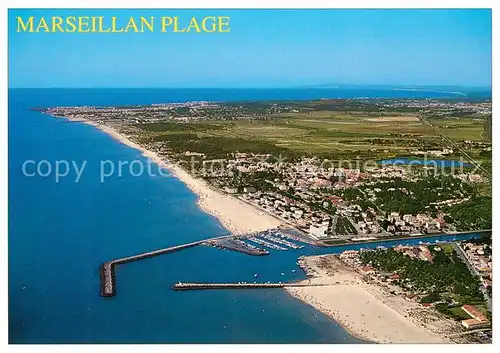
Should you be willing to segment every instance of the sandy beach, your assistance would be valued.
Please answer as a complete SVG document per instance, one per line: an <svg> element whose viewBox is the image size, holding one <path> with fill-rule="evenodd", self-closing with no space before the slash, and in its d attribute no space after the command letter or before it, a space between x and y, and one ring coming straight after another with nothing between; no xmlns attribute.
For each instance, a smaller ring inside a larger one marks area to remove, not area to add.
<svg viewBox="0 0 500 353"><path fill-rule="evenodd" d="M410 303L403 299L401 302L385 300L386 294L376 286L364 282L359 274L345 264L334 255L303 257L300 262L310 278L302 283L323 283L331 285L318 287L290 287L286 289L290 294L311 305L318 310L328 315L344 327L354 336L370 341L380 343L451 343L443 335L432 332L410 319L408 314L416 303Z"/></svg>
<svg viewBox="0 0 500 353"><path fill-rule="evenodd" d="M91 121L85 120L68 119L70 120L84 123L95 127L106 133L122 143L138 150L145 156L161 167L169 170L173 176L180 180L198 196L197 204L203 211L212 215L218 219L221 224L233 234L241 234L274 228L282 224L280 220L240 200L235 197L224 193L210 186L203 180L195 178L181 167L162 158L157 154L142 147L114 128L107 125L97 124Z"/></svg>

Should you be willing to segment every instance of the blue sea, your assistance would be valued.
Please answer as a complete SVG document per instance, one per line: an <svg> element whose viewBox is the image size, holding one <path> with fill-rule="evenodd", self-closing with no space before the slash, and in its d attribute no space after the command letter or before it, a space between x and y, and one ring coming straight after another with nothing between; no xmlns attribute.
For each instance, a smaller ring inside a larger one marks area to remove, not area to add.
<svg viewBox="0 0 500 353"><path fill-rule="evenodd" d="M196 204L196 197L183 183L172 177L126 174L110 177L102 184L99 177L100 161L146 161L140 152L120 143L93 127L50 117L29 109L35 107L86 105L131 105L200 100L309 99L333 96L343 98L389 95L386 91L338 92L325 89L273 90L200 90L37 89L23 90L13 89L9 94L9 343L360 343L335 322L307 305L289 296L281 289L259 290L228 290L177 292L169 288L177 281L253 281L256 272L260 281L285 281L306 278L295 263L299 255L342 251L348 247L334 249L306 248L296 251L274 251L268 256L257 257L205 247L198 247L117 267L117 296L105 299L99 295L99 266L107 260L228 233L215 218L201 211ZM22 168L26 161L43 161L52 166L63 159L80 165L86 160L86 169L76 184L74 171L57 182L52 175L31 177L24 175ZM403 91L392 91L397 97Z"/></svg>
<svg viewBox="0 0 500 353"><path fill-rule="evenodd" d="M396 158L394 159L384 160L377 162L383 165L411 165L416 166L414 165L429 166L433 166L439 168L444 168L467 167L471 167L471 164L466 162L453 160L447 160L425 159L401 158Z"/></svg>

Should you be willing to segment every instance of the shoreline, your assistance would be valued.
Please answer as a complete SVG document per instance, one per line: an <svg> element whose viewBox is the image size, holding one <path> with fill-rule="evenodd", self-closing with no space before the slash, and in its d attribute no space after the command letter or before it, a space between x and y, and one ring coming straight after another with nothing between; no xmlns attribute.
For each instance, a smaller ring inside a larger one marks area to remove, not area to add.
<svg viewBox="0 0 500 353"><path fill-rule="evenodd" d="M322 287L306 286L285 288L288 294L328 316L342 327L352 336L370 343L454 343L435 330L427 327L417 320L409 318L417 311L427 311L415 303L411 303L403 299L399 300L391 297L376 285L364 282L360 274L333 255L305 256L300 261L301 266L309 278L298 283L323 283L328 285Z"/></svg>
<svg viewBox="0 0 500 353"><path fill-rule="evenodd" d="M174 164L167 160L161 158L157 153L153 152L134 142L114 128L107 125L100 124L84 119L75 119L63 117L69 121L83 123L94 127L105 133L122 144L140 151L144 157L148 158L160 167L168 170L173 176L179 180L198 196L196 203L200 210L216 218L223 228L235 235L260 231L281 226L282 222L269 214L265 213L233 196L225 194L211 186L205 181L191 176L188 172L178 165ZM53 117L57 119L62 117Z"/></svg>
<svg viewBox="0 0 500 353"><path fill-rule="evenodd" d="M369 343L451 343L450 341L417 325L405 316L382 301L367 288L368 284L362 282L349 273L348 278L340 279L341 284L331 278L326 279L328 286L324 287L316 287L312 286L285 288L286 293L326 315L344 329L349 335ZM216 189L204 180L192 176L182 167L173 163L133 141L125 134L110 126L83 119L73 119L66 117L51 117L56 118L63 118L69 121L82 123L95 127L122 144L140 151L143 156L149 159L160 167L166 169L176 178L189 188L197 197L196 203L200 210L216 218L221 226L233 234L241 234L274 228L284 224L281 220L233 196ZM297 283L322 283L325 279L325 274L311 277L312 267L306 261L304 270L309 278ZM372 310L360 311L367 308L358 299L367 300L366 303L379 301L379 305ZM373 321L375 314L384 312L383 318L377 317L386 324L375 325ZM406 326L406 332L401 333L401 326ZM398 327L397 335L393 335L394 327ZM370 317L371 322L366 323L362 321ZM306 259L321 257L325 255L307 257Z"/></svg>
<svg viewBox="0 0 500 353"><path fill-rule="evenodd" d="M338 324L338 326L342 328L350 336L369 344L377 344L382 343L368 338L364 335L360 334L357 330L355 330L344 322L339 319L326 311L319 308L313 304L309 302L306 298L293 291L293 288L289 287L284 289L285 293L291 297L296 299L300 301L301 303L310 307L314 310L326 316L331 320ZM296 283L302 283L308 280L304 280L303 281L299 281Z"/></svg>

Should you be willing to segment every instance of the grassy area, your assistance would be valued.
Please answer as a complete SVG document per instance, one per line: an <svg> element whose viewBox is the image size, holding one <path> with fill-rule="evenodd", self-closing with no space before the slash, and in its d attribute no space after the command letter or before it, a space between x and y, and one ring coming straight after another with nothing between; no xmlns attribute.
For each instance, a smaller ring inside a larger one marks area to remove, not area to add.
<svg viewBox="0 0 500 353"><path fill-rule="evenodd" d="M198 122L185 124L172 122L137 125L142 131L142 135L146 137L154 137L160 135L183 133L195 133L198 137L230 138L265 141L278 147L302 153L306 152L310 153L325 154L356 152L386 157L405 155L410 147L416 147L440 149L445 147L443 141L426 125L417 120L415 115L407 114L394 114L394 116L359 112L349 112L313 111L315 112L293 113L271 115L265 119L245 119L226 121ZM468 139L477 140L482 138L483 125L481 121L468 119L458 121L452 120L437 120L433 122L442 129L444 133L455 139Z"/></svg>
<svg viewBox="0 0 500 353"><path fill-rule="evenodd" d="M453 316L461 319L462 320L468 319L471 317L460 307L453 307L455 308L450 308L448 309Z"/></svg>
<svg viewBox="0 0 500 353"><path fill-rule="evenodd" d="M449 256L454 252L454 249L452 244L440 244L439 246L441 247L442 251Z"/></svg>
<svg viewBox="0 0 500 353"><path fill-rule="evenodd" d="M335 230L337 234L346 235L346 234L350 234L352 235L357 234L357 231L348 219L342 216L338 217Z"/></svg>
<svg viewBox="0 0 500 353"><path fill-rule="evenodd" d="M422 123L414 112L333 111L326 110L291 112L263 115L258 118L250 118L226 120L207 120L184 122L167 121L133 125L127 133L136 134L141 142L153 142L179 155L186 151L205 153L206 158L225 158L230 152L251 152L284 157L288 160L308 156L315 156L340 165L340 161L351 161L358 159L362 161L375 161L402 157L413 158L412 151L442 150L449 147L428 125ZM457 141L465 139L481 141L484 129L484 122L478 119L464 118L459 120L455 119L434 119L433 123L441 129L444 134ZM491 156L486 156L480 147L468 150L476 160L482 160L485 167L491 166ZM437 158L450 159L460 159L460 153L456 151L452 155ZM489 195L487 190L480 194Z"/></svg>
<svg viewBox="0 0 500 353"><path fill-rule="evenodd" d="M459 141L462 140L484 141L484 120L465 118L455 119L432 119L431 121L433 125L440 129L443 134L453 140Z"/></svg>

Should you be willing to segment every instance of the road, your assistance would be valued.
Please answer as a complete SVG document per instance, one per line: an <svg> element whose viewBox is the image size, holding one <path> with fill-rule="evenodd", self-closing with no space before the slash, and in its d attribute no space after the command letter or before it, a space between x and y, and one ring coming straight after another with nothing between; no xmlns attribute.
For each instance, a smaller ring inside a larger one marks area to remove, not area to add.
<svg viewBox="0 0 500 353"><path fill-rule="evenodd" d="M453 147L456 151L457 150L467 158L472 165L473 165L479 170L490 180L492 180L492 177L491 173L484 168L477 162L465 151L459 146L449 138L446 136L436 127L427 119L425 117L419 116L419 118L422 122L427 124L444 140L449 144L449 147Z"/></svg>
<svg viewBox="0 0 500 353"><path fill-rule="evenodd" d="M484 328L482 329L477 329L463 332L451 334L448 334L447 337L452 338L452 337L456 337L473 334L473 333L484 332L488 332L492 330L488 328Z"/></svg>
<svg viewBox="0 0 500 353"><path fill-rule="evenodd" d="M452 244L454 248L458 255L461 259L467 266L472 275L476 276L481 277L479 273L469 261L468 257L466 255L464 250L455 242L452 243ZM480 289L483 294L485 300L487 304L488 309L491 313L492 309L492 300L486 288L482 282L481 281Z"/></svg>

